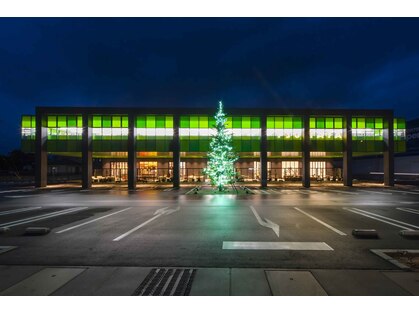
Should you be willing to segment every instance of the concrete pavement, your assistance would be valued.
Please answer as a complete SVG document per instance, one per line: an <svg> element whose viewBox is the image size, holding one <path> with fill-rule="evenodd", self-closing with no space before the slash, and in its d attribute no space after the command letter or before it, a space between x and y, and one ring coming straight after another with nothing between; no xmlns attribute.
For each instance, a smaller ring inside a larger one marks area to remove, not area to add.
<svg viewBox="0 0 419 314"><path fill-rule="evenodd" d="M121 296L138 295L176 295L176 290L178 295L205 296L329 296L398 296L419 295L419 272L368 270L343 270L307 269L303 270L281 269L227 268L187 268L188 273L194 272L194 276L187 281L182 280L185 269L137 267L102 267L74 266L70 267L10 266L2 265L0 269L0 295L67 295L74 296L117 295ZM160 277L155 274L159 271L163 273Z"/></svg>

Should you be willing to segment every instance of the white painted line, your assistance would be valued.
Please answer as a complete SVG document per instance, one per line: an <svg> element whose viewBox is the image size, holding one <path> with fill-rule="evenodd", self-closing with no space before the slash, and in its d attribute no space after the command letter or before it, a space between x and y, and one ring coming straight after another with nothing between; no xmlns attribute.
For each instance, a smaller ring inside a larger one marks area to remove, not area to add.
<svg viewBox="0 0 419 314"><path fill-rule="evenodd" d="M366 214L363 213L356 210L350 209L351 208L346 208L344 207L343 209L354 213L360 215L373 219L379 221L383 222L387 224L392 225L405 230L414 230L406 227L396 224L390 222L373 216Z"/></svg>
<svg viewBox="0 0 419 314"><path fill-rule="evenodd" d="M0 227L6 226L7 227L13 227L19 225L25 224L41 220L43 220L62 215L86 209L89 207L73 207L75 208L71 208L51 213L27 218L15 221L5 223L0 225Z"/></svg>
<svg viewBox="0 0 419 314"><path fill-rule="evenodd" d="M193 188L184 194L186 195L194 191L195 187Z"/></svg>
<svg viewBox="0 0 419 314"><path fill-rule="evenodd" d="M309 217L314 220L328 228L338 234L344 236L345 236L348 235L343 232L322 221L319 219L311 215L297 207L294 207L294 209Z"/></svg>
<svg viewBox="0 0 419 314"><path fill-rule="evenodd" d="M0 212L0 216L19 213L35 210L43 208L41 207L26 207L28 208L23 208L11 210L5 211Z"/></svg>
<svg viewBox="0 0 419 314"><path fill-rule="evenodd" d="M229 241L224 241L223 244L222 249L229 250L304 250L327 251L333 251L333 248L332 248L324 242L251 242Z"/></svg>
<svg viewBox="0 0 419 314"><path fill-rule="evenodd" d="M419 204L419 202L413 202L407 201L403 201L399 203L402 204L411 204L409 205L414 204Z"/></svg>
<svg viewBox="0 0 419 314"><path fill-rule="evenodd" d="M9 195L3 196L6 198L26 198L30 197L39 196L39 194L35 194L31 195Z"/></svg>
<svg viewBox="0 0 419 314"><path fill-rule="evenodd" d="M261 217L259 215L256 210L253 206L249 206L256 218L259 224L267 228L268 228L272 229L277 236L278 238L279 236L280 230L279 225L265 218L265 221L263 221Z"/></svg>
<svg viewBox="0 0 419 314"><path fill-rule="evenodd" d="M419 216L419 211L414 209L408 208L402 208L398 207L395 209L402 211L411 213L416 214L418 214Z"/></svg>
<svg viewBox="0 0 419 314"><path fill-rule="evenodd" d="M0 254L5 253L9 251L17 248L17 246L0 246Z"/></svg>
<svg viewBox="0 0 419 314"><path fill-rule="evenodd" d="M114 215L125 211L130 209L133 207L130 207L123 209L113 213L96 218L80 224L68 228L55 232L58 234L66 232L77 228L94 222L100 220Z"/></svg>
<svg viewBox="0 0 419 314"><path fill-rule="evenodd" d="M24 192L35 191L32 189L22 189L18 190L10 190L0 191L0 194L9 193Z"/></svg>
<svg viewBox="0 0 419 314"><path fill-rule="evenodd" d="M257 194L262 194L260 190L253 189L249 189L252 193Z"/></svg>
<svg viewBox="0 0 419 314"><path fill-rule="evenodd" d="M328 189L325 191L329 192L332 192L346 194L353 195L357 195L360 193L354 192L343 191L337 190Z"/></svg>
<svg viewBox="0 0 419 314"><path fill-rule="evenodd" d="M270 194L270 193L264 190L258 190L263 194Z"/></svg>
<svg viewBox="0 0 419 314"><path fill-rule="evenodd" d="M119 241L127 236L143 227L149 223L160 217L164 215L167 215L177 211L179 211L180 207L176 207L178 208L175 210L166 210L170 207L165 207L157 210L154 214L155 216L141 224L135 227L123 234L112 240L115 241Z"/></svg>
<svg viewBox="0 0 419 314"><path fill-rule="evenodd" d="M162 190L167 192L168 191L172 191L174 189L172 188L169 188Z"/></svg>
<svg viewBox="0 0 419 314"><path fill-rule="evenodd" d="M357 190L357 191L369 193L376 194L387 195L391 195L394 193L388 192L373 191L367 190Z"/></svg>
<svg viewBox="0 0 419 314"><path fill-rule="evenodd" d="M392 190L388 190L388 191L400 193L411 194L415 195L419 195L419 192L406 191Z"/></svg>
<svg viewBox="0 0 419 314"><path fill-rule="evenodd" d="M401 224L405 225L410 227L417 228L419 229L419 226L414 225L401 221L397 220L384 216L378 214L372 213L368 211L363 210L356 208L352 208L359 211L360 211L369 215L375 216L380 218L395 222Z"/></svg>

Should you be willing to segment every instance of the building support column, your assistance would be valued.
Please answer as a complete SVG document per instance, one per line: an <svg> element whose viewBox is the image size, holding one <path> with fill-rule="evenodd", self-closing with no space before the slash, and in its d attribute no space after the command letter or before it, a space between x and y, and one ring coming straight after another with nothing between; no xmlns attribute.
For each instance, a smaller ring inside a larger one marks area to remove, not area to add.
<svg viewBox="0 0 419 314"><path fill-rule="evenodd" d="M394 136L393 113L390 114L386 115L384 123L385 130L384 128L383 132L384 146L383 158L384 186L394 186Z"/></svg>
<svg viewBox="0 0 419 314"><path fill-rule="evenodd" d="M136 143L136 134L135 123L136 118L133 113L129 113L128 118L128 190L135 190L137 182L137 164Z"/></svg>
<svg viewBox="0 0 419 314"><path fill-rule="evenodd" d="M304 115L303 118L303 139L302 172L302 186L306 188L310 188L310 116L308 115Z"/></svg>
<svg viewBox="0 0 419 314"><path fill-rule="evenodd" d="M173 118L173 139L172 143L173 161L173 187L175 188L179 188L180 186L180 138L179 134L180 122L180 116L178 115L174 115Z"/></svg>
<svg viewBox="0 0 419 314"><path fill-rule="evenodd" d="M352 168L352 116L349 114L345 116L344 122L345 126L343 137L344 142L343 163L343 182L344 186L348 186L348 187L352 186L353 181Z"/></svg>
<svg viewBox="0 0 419 314"><path fill-rule="evenodd" d="M85 113L82 116L83 129L82 134L82 189L88 189L92 187L93 164L92 151L92 128L89 124L89 115Z"/></svg>
<svg viewBox="0 0 419 314"><path fill-rule="evenodd" d="M48 170L47 151L47 120L45 115L40 111L36 108L36 119L35 152L35 187L47 187L47 174Z"/></svg>
<svg viewBox="0 0 419 314"><path fill-rule="evenodd" d="M267 146L268 148L267 141L267 119L266 115L262 115L260 118L261 124L261 130L260 151L260 177L261 181L260 185L262 188L267 187L268 178L267 163Z"/></svg>

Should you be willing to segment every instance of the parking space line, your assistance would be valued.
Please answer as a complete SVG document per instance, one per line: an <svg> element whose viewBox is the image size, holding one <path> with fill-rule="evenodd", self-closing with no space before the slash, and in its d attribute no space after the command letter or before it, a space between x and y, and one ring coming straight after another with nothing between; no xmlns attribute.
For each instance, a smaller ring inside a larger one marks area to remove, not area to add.
<svg viewBox="0 0 419 314"><path fill-rule="evenodd" d="M186 195L194 191L195 187L193 188L184 194Z"/></svg>
<svg viewBox="0 0 419 314"><path fill-rule="evenodd" d="M58 234L66 232L77 228L94 222L100 220L114 215L125 211L130 209L133 207L130 207L123 209L116 212L99 217L77 225L55 232Z"/></svg>
<svg viewBox="0 0 419 314"><path fill-rule="evenodd" d="M368 211L363 210L356 208L352 208L357 210L368 214L371 215L382 218L383 219L387 219L387 220L402 224L415 228L418 228L419 230L419 226L414 225L401 221L384 216L378 214L372 213Z"/></svg>
<svg viewBox="0 0 419 314"><path fill-rule="evenodd" d="M37 207L29 207L17 209L5 211L0 212L0 216L19 213L30 211L33 210L41 209L43 207L39 207L39 206Z"/></svg>
<svg viewBox="0 0 419 314"><path fill-rule="evenodd" d="M0 194L9 193L24 192L32 192L35 190L33 189L20 189L18 190L6 190L0 191Z"/></svg>
<svg viewBox="0 0 419 314"><path fill-rule="evenodd" d="M114 239L112 240L115 241L119 241L127 236L143 227L149 223L160 217L164 215L167 215L180 210L180 208L178 205L177 209L173 210L174 209L170 210L169 207L166 207L158 209L154 214L155 216L146 221L139 225L131 229L130 230Z"/></svg>
<svg viewBox="0 0 419 314"><path fill-rule="evenodd" d="M408 194L419 195L419 191L417 194L417 192L407 191L391 190L388 190L388 191L400 193L404 193Z"/></svg>
<svg viewBox="0 0 419 314"><path fill-rule="evenodd" d="M260 190L262 189L258 190L263 194L270 194L270 193L264 190Z"/></svg>
<svg viewBox="0 0 419 314"><path fill-rule="evenodd" d="M335 228L319 219L311 215L297 207L294 207L294 209L309 217L314 220L328 228L338 234L344 236L348 235L347 234Z"/></svg>
<svg viewBox="0 0 419 314"><path fill-rule="evenodd" d="M401 211L410 212L408 213L418 214L419 216L419 211L414 209L408 208L402 208L398 207L396 209Z"/></svg>
<svg viewBox="0 0 419 314"><path fill-rule="evenodd" d="M230 241L223 241L222 249L225 250L303 250L326 251L333 251L333 248L324 242L252 242Z"/></svg>
<svg viewBox="0 0 419 314"><path fill-rule="evenodd" d="M384 216L379 216L383 218L383 219L373 216L373 214L369 212L363 211L359 209L355 208L349 208L343 207L344 210L350 211L356 214L360 215L379 221L383 222L387 224L392 225L405 230L414 230L412 229L407 227L399 224L393 223L391 221L387 221L390 220L403 224L410 225L405 223L400 221L394 220ZM419 229L418 225L413 227L415 227ZM384 219L388 219L388 220L384 220ZM412 224L409 226L413 226Z"/></svg>
<svg viewBox="0 0 419 314"><path fill-rule="evenodd" d="M376 194L387 195L391 195L394 193L388 192L373 191L369 190L356 190L362 192Z"/></svg>
<svg viewBox="0 0 419 314"><path fill-rule="evenodd" d="M332 192L344 194L354 195L358 195L360 193L354 192L342 191L338 190L328 189L325 191L330 192L328 191Z"/></svg>
<svg viewBox="0 0 419 314"><path fill-rule="evenodd" d="M41 220L47 219L58 216L86 209L89 207L75 207L51 213L27 218L1 224L0 227L13 227L19 225L25 224Z"/></svg>

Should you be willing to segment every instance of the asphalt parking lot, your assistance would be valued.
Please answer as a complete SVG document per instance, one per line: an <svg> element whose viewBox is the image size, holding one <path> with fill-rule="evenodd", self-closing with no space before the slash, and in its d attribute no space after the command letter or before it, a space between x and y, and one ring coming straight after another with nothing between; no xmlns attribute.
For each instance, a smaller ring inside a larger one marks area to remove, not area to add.
<svg viewBox="0 0 419 314"><path fill-rule="evenodd" d="M419 188L402 186L391 188L378 187L374 188L315 187L310 189L272 187L265 189L250 187L252 194L244 195L197 195L190 193L191 187L176 189L168 187L140 187L134 192L106 187L85 191L75 188L27 189L0 190L0 227L8 227L9 231L0 235L0 246L12 246L16 248L0 255L0 265L66 265L168 267L223 267L347 269L398 269L394 265L371 253L369 249L418 249L419 241L400 237L399 231L404 229L419 230ZM376 229L380 238L374 239L355 238L350 232L355 229ZM49 234L41 236L29 236L24 234L27 227L47 227L52 229Z"/></svg>

